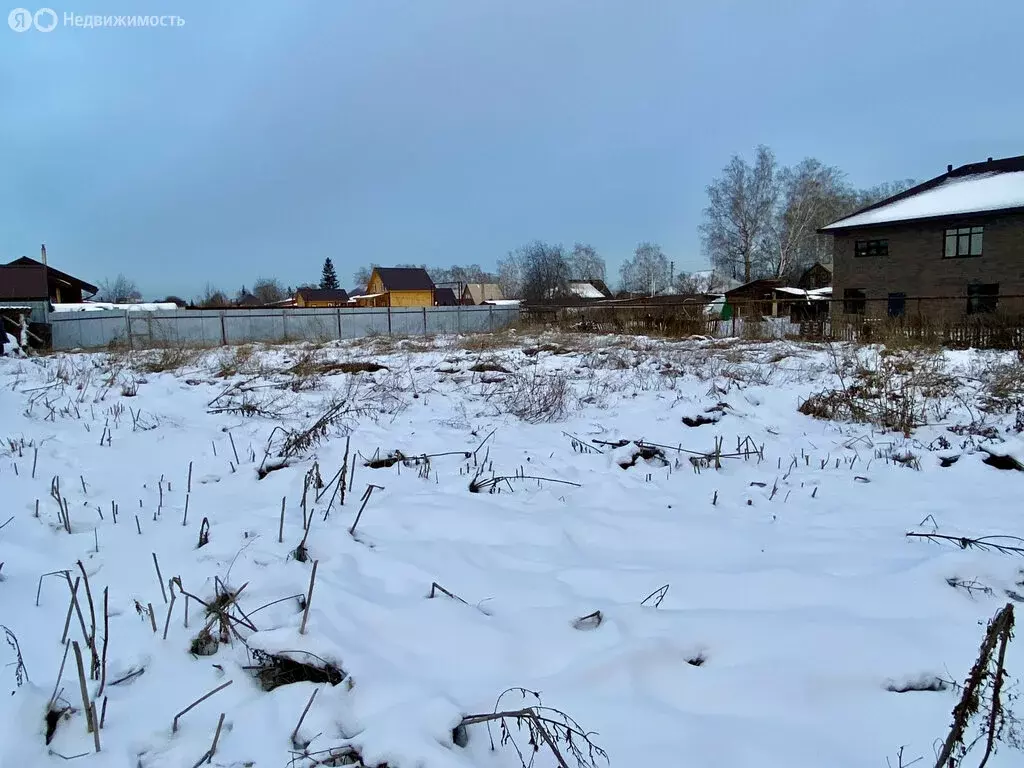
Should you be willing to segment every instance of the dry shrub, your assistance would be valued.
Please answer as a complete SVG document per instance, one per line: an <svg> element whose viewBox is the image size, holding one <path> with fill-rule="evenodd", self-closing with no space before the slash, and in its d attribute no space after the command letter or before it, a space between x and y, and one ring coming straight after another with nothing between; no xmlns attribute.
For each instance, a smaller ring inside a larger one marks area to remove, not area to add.
<svg viewBox="0 0 1024 768"><path fill-rule="evenodd" d="M460 336L455 341L455 348L471 352L483 352L507 349L517 347L522 341L516 334L505 331L500 333L482 333Z"/></svg>
<svg viewBox="0 0 1024 768"><path fill-rule="evenodd" d="M255 354L255 348L249 344L245 344L222 351L217 357L215 361L216 368L215 373L216 377L227 378L242 373L255 373L258 368L258 360Z"/></svg>
<svg viewBox="0 0 1024 768"><path fill-rule="evenodd" d="M982 387L980 400L982 408L988 411L1006 413L1020 409L1024 402L1024 363L1017 360L1009 363L995 362L982 369L978 375Z"/></svg>
<svg viewBox="0 0 1024 768"><path fill-rule="evenodd" d="M544 423L561 421L567 417L570 409L570 396L573 389L566 372L561 371L546 373L534 369L528 372L517 372L507 377L501 384L497 394L503 410L528 423Z"/></svg>
<svg viewBox="0 0 1024 768"><path fill-rule="evenodd" d="M383 370L387 370L387 366L371 361L347 361L327 360L323 359L313 351L306 351L299 356L294 364L287 371L299 380L315 379L321 376L340 373L358 374L366 372L371 373Z"/></svg>
<svg viewBox="0 0 1024 768"><path fill-rule="evenodd" d="M880 355L859 364L849 358L842 360L834 356L834 370L840 381L840 387L823 389L807 398L799 407L800 412L815 418L871 424L882 429L900 432L908 437L915 428L928 423L928 411L940 412L942 401L955 393L958 383L944 368L941 356L919 352Z"/></svg>
<svg viewBox="0 0 1024 768"><path fill-rule="evenodd" d="M186 367L195 366L203 352L199 349L181 346L160 348L141 357L138 364L140 370L147 373L174 372Z"/></svg>

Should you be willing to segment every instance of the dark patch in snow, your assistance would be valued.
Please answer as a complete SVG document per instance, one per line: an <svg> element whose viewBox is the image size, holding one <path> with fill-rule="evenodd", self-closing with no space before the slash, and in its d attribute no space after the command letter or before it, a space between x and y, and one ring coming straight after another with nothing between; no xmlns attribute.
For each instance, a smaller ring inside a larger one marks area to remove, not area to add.
<svg viewBox="0 0 1024 768"><path fill-rule="evenodd" d="M682 421L687 427L696 427L708 424L713 424L718 422L730 407L727 403L719 402L719 403L705 410L703 414L699 414L695 416L683 416Z"/></svg>
<svg viewBox="0 0 1024 768"><path fill-rule="evenodd" d="M644 444L638 445L634 443L632 449L628 455L621 456L617 461L620 467L624 469L628 469L636 466L639 461L643 461L656 466L668 466L669 462L666 457L663 450L657 447Z"/></svg>
<svg viewBox="0 0 1024 768"><path fill-rule="evenodd" d="M58 725L60 721L70 714L71 708L67 707L62 709L54 709L52 703L45 717L46 727L45 744L49 745L53 738Z"/></svg>
<svg viewBox="0 0 1024 768"><path fill-rule="evenodd" d="M592 613L574 620L572 625L575 629L583 631L595 629L601 625L603 621L603 615L601 611L597 610Z"/></svg>
<svg viewBox="0 0 1024 768"><path fill-rule="evenodd" d="M254 648L253 656L257 664L243 668L253 672L265 691L271 691L281 686L299 682L328 683L334 687L342 682L347 674L336 665L306 652L306 655L316 660L318 664L300 662L281 654L272 654Z"/></svg>
<svg viewBox="0 0 1024 768"><path fill-rule="evenodd" d="M490 372L495 373L502 373L507 374L511 372L508 369L495 362L482 362L474 365L469 368L470 371L478 373L486 373Z"/></svg>
<svg viewBox="0 0 1024 768"><path fill-rule="evenodd" d="M266 462L257 469L257 474L259 479L262 480L270 474L275 471L288 467L291 463L286 459L274 459Z"/></svg>
<svg viewBox="0 0 1024 768"><path fill-rule="evenodd" d="M1014 457L1005 455L997 455L989 453L983 460L984 465L985 464L1001 470L1011 470L1024 471L1024 467Z"/></svg>

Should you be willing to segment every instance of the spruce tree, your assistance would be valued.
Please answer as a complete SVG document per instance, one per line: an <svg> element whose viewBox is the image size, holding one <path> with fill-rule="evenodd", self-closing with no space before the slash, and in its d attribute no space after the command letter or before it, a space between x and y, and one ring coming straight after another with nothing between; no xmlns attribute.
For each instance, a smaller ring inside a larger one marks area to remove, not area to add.
<svg viewBox="0 0 1024 768"><path fill-rule="evenodd" d="M322 271L322 275L320 283L320 288L325 289L338 289L339 285L335 269L332 261L330 257L325 259Z"/></svg>

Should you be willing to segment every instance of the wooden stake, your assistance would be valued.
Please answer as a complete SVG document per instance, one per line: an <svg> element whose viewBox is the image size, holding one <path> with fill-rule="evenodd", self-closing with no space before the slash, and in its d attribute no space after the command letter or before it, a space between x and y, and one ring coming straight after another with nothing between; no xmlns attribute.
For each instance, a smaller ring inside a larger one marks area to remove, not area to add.
<svg viewBox="0 0 1024 768"><path fill-rule="evenodd" d="M318 560L315 560L313 564L308 592L302 620L300 628L300 634L305 634L305 630L309 612L315 581L316 574L318 566Z"/></svg>
<svg viewBox="0 0 1024 768"><path fill-rule="evenodd" d="M104 638L102 647L100 687L97 696L102 695L106 684L107 660L107 653L109 637L109 616L108 597L109 587L105 587L103 600L104 622Z"/></svg>
<svg viewBox="0 0 1024 768"><path fill-rule="evenodd" d="M281 510L280 514L279 529L279 543L283 543L283 529L285 512L286 502L286 497L282 497Z"/></svg>
<svg viewBox="0 0 1024 768"><path fill-rule="evenodd" d="M156 553L154 552L152 555L155 568L165 604L168 603L168 598L160 570Z"/></svg>
<svg viewBox="0 0 1024 768"><path fill-rule="evenodd" d="M225 717L225 713L222 712L219 717L218 725L215 734L213 742L206 763L212 763L212 757L215 755Z"/></svg>
<svg viewBox="0 0 1024 768"><path fill-rule="evenodd" d="M65 666L68 653L70 649L70 643L65 642L64 645L65 649L56 682L50 700L51 705L56 699L59 692L59 687Z"/></svg>
<svg viewBox="0 0 1024 768"><path fill-rule="evenodd" d="M69 578L69 585L72 593L61 641L63 645L66 644L71 618L76 602L76 594L80 581L80 577L76 577L74 584L71 586Z"/></svg>
<svg viewBox="0 0 1024 768"><path fill-rule="evenodd" d="M172 722L172 732L176 733L178 729L178 720L184 715L201 703L232 684L234 680L230 680L225 683L212 690L193 702L175 716Z"/></svg>
<svg viewBox="0 0 1024 768"><path fill-rule="evenodd" d="M154 633L158 632L156 623L155 614L152 603L148 603L148 611L151 622L152 629Z"/></svg>
<svg viewBox="0 0 1024 768"><path fill-rule="evenodd" d="M101 750L100 737L99 733L100 729L97 715L95 702L90 703L90 714L93 725L93 732L95 751L98 754Z"/></svg>
<svg viewBox="0 0 1024 768"><path fill-rule="evenodd" d="M162 640L166 640L170 622L176 598L176 595L172 587L171 596L165 623Z"/></svg>
<svg viewBox="0 0 1024 768"><path fill-rule="evenodd" d="M297 736L305 717L309 710L315 698L319 691L320 690L315 688L305 707L292 734L292 744L296 749L300 749L299 745L297 742Z"/></svg>
<svg viewBox="0 0 1024 768"><path fill-rule="evenodd" d="M80 646L77 641L73 641L72 645L76 659L83 705L83 711L86 717L87 732L92 732L93 728L92 721L92 711L89 699L84 668Z"/></svg>

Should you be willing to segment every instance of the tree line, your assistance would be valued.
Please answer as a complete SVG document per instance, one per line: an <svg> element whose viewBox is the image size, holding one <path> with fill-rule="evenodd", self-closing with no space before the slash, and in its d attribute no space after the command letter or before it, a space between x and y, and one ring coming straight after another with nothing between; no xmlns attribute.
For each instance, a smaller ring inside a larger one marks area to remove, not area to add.
<svg viewBox="0 0 1024 768"><path fill-rule="evenodd" d="M700 230L705 255L716 270L742 282L768 277L794 280L804 270L816 262L831 263L831 236L817 234L818 229L857 210L905 190L916 183L911 179L888 182L866 189L857 189L848 184L843 171L810 157L792 166L780 166L770 148L761 144L756 150L753 164L736 154L706 189L708 200Z"/></svg>

